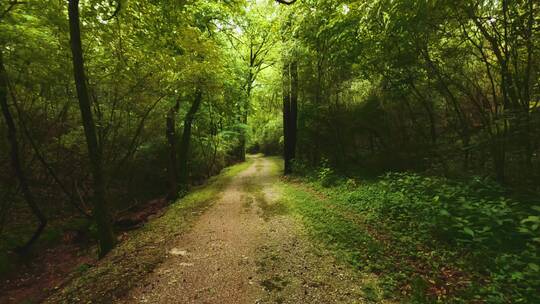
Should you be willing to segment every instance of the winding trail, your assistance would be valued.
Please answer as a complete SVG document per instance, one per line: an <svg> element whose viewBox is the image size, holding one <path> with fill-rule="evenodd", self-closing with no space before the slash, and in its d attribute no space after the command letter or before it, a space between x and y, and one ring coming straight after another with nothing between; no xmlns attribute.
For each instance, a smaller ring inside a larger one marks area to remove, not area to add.
<svg viewBox="0 0 540 304"><path fill-rule="evenodd" d="M353 270L335 260L330 253L310 242L300 224L280 202L279 179L277 160L260 157L251 157L252 165L235 177L223 192L221 198L199 218L190 231L177 237L172 248L168 248L168 258L125 297L117 303L326 303L363 303L361 287L365 280Z"/></svg>

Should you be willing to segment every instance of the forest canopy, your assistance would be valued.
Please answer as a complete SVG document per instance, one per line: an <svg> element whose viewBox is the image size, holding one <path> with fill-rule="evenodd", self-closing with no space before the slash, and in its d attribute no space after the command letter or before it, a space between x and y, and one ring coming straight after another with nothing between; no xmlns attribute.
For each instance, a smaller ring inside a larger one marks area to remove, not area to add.
<svg viewBox="0 0 540 304"><path fill-rule="evenodd" d="M48 235L71 229L99 247L99 256L105 256L118 242L117 234L141 223L132 215L149 207L148 201L161 208L183 196L231 164L246 161L246 153L284 156L284 174L314 175L327 187L346 179L384 177L392 191L400 188L392 178L414 183L414 193L431 190L443 179L467 185L472 179L493 190L493 199L502 205L473 198L475 208L455 208L461 222L458 233L474 237L499 229L519 233L522 254L517 277L499 279L501 285L530 280L538 285L540 213L537 203L540 181L540 3L533 0L371 0L172 0L150 1L124 0L68 0L31 1L1 0L0 5L0 195L0 273L9 271L10 251L23 256L43 246ZM453 184L445 195L460 202L470 196ZM533 299L533 284L518 290L521 303ZM515 204L498 201L498 194L520 198ZM470 228L482 215L489 222ZM409 172L412 176L391 175L387 172ZM432 180L421 182L421 176Z"/></svg>

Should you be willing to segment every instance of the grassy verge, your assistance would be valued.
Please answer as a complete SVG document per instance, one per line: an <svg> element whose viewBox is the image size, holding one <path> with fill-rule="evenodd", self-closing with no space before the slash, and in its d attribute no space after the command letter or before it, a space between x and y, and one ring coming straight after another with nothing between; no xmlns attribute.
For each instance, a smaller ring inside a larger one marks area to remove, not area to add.
<svg viewBox="0 0 540 304"><path fill-rule="evenodd" d="M537 303L540 277L539 267L537 225L534 205L522 210L523 203L517 203L505 197L495 188L488 184L461 184L441 179L422 177L412 174L392 174L374 181L362 183L333 176L332 181L328 183L329 175L324 169L323 174L316 174L309 178L284 179L281 183L284 203L301 218L311 235L334 251L338 257L355 266L360 270L376 274L384 291L384 296L408 303ZM373 294L372 301L380 301L380 295Z"/></svg>
<svg viewBox="0 0 540 304"><path fill-rule="evenodd" d="M315 191L307 185L298 180L285 179L279 185L283 192L282 202L292 213L300 218L310 236L332 251L339 260L352 265L360 271L367 273L378 273L382 244L370 234L369 230L353 215L337 208L331 200ZM373 302L380 302L384 296L384 286L380 286L380 282L373 281L372 284L362 287L366 300Z"/></svg>
<svg viewBox="0 0 540 304"><path fill-rule="evenodd" d="M220 193L228 184L233 177L250 166L252 162L247 162L226 169L218 176L211 179L207 185L195 189L186 196L170 206L163 216L149 222L142 228L134 232L94 267L80 267L66 285L51 296L45 303L110 303L116 298L123 295L165 258L169 241L179 234L186 230L201 213L220 197Z"/></svg>

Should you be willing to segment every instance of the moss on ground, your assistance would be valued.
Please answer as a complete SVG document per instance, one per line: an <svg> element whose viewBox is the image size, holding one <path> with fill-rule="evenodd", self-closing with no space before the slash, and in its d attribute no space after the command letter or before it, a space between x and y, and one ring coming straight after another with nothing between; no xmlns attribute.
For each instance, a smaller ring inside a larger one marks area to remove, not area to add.
<svg viewBox="0 0 540 304"><path fill-rule="evenodd" d="M152 220L142 228L132 233L110 253L95 266L77 270L72 274L72 278L61 288L45 301L45 303L111 303L117 298L123 295L155 268L166 256L169 243L174 237L187 229L201 213L218 200L222 191L229 183L232 178L250 166L253 162L249 161L226 169L218 176L212 179L204 186L196 188L185 197L172 204L162 217Z"/></svg>

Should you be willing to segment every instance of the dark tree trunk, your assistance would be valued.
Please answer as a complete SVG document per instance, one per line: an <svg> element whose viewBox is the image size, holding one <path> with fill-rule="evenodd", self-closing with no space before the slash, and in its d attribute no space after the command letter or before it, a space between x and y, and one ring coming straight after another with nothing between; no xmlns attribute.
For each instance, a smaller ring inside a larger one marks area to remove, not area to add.
<svg viewBox="0 0 540 304"><path fill-rule="evenodd" d="M169 146L169 168L168 166L169 182L170 184L168 198L169 200L173 200L177 198L178 192L178 177L177 146L176 121L176 117L179 107L179 102L177 101L174 107L169 110L166 121L166 135Z"/></svg>
<svg viewBox="0 0 540 304"><path fill-rule="evenodd" d="M290 133L289 135L290 139L289 144L290 145L289 150L291 160L296 158L297 132L298 105L298 66L296 60L290 64L290 72L291 84L290 88L291 92L290 99L290 118L289 129Z"/></svg>
<svg viewBox="0 0 540 304"><path fill-rule="evenodd" d="M284 171L285 175L292 173L292 162L296 155L297 129L297 117L298 95L298 76L297 61L284 66L283 75L283 115L284 137L284 155L285 169Z"/></svg>
<svg viewBox="0 0 540 304"><path fill-rule="evenodd" d="M238 149L238 160L242 162L246 160L246 130L245 126L247 126L248 120L248 114L246 109L244 107L240 122L243 126L241 130L240 131L240 137L239 139L240 143Z"/></svg>
<svg viewBox="0 0 540 304"><path fill-rule="evenodd" d="M189 172L188 163L190 143L191 142L192 126L195 116L199 109L202 102L202 90L199 88L197 88L195 94L195 98L185 118L183 132L179 149L179 164L180 168L179 175L179 181L183 188L187 187L189 180Z"/></svg>
<svg viewBox="0 0 540 304"><path fill-rule="evenodd" d="M291 148L290 141L291 127L290 123L291 111L290 76L289 69L290 68L289 64L285 64L283 68L282 76L283 86L282 91L283 89L283 126L284 144L283 148L284 166L284 174L287 175L292 173L291 155L290 146Z"/></svg>
<svg viewBox="0 0 540 304"><path fill-rule="evenodd" d="M493 158L493 162L496 179L499 183L504 184L506 181L506 154L504 142L495 142L492 148Z"/></svg>
<svg viewBox="0 0 540 304"><path fill-rule="evenodd" d="M100 251L99 254L101 258L108 253L115 245L115 240L109 215L106 204L105 184L102 166L102 150L98 143L96 131L86 81L81 38L79 11L79 0L69 0L68 10L69 14L70 41L73 60L74 75L80 109L86 140L92 173L93 179L94 194L93 203L94 206L93 215L97 225Z"/></svg>
<svg viewBox="0 0 540 304"><path fill-rule="evenodd" d="M30 189L29 184L22 165L19 150L19 146L17 138L17 132L15 123L8 104L8 81L7 74L3 62L3 56L0 49L0 104L3 116L5 120L7 128L7 135L10 146L10 152L11 162L16 176L18 180L23 195L33 214L38 218L39 222L38 227L30 239L22 246L17 249L18 254L26 254L34 243L40 236L47 223L46 218L39 208Z"/></svg>
<svg viewBox="0 0 540 304"><path fill-rule="evenodd" d="M285 65L283 71L283 117L284 139L284 171L285 175L292 173L292 162L296 155L297 129L297 124L298 90L298 73L297 62L292 62L292 63Z"/></svg>
<svg viewBox="0 0 540 304"><path fill-rule="evenodd" d="M247 86L246 92L247 98L245 103L242 107L241 112L241 123L243 127L240 134L240 145L239 149L238 154L239 161L246 161L246 147L247 139L246 141L247 133L246 127L248 123L249 110L251 105L251 97L253 88L254 76L252 71L253 67L253 58L250 61L250 67L246 86ZM253 55L250 56L253 57Z"/></svg>

